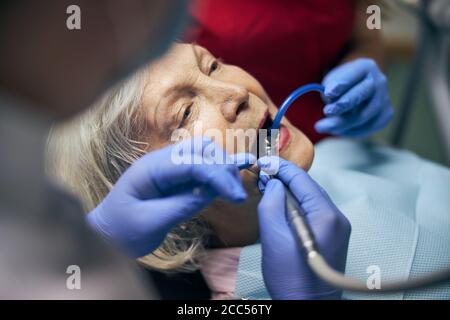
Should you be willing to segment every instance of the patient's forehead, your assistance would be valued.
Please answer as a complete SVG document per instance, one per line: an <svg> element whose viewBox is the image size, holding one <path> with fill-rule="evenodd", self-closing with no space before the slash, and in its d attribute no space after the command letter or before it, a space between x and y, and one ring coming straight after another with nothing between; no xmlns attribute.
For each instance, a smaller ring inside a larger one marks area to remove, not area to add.
<svg viewBox="0 0 450 320"><path fill-rule="evenodd" d="M166 98L168 94L179 89L184 88L196 82L200 72L199 63L199 59L209 54L206 49L190 44L185 44L175 43L165 55L148 66L147 77L143 99L144 105L149 106L149 110L155 111L162 100Z"/></svg>
<svg viewBox="0 0 450 320"><path fill-rule="evenodd" d="M205 55L210 53L207 50L199 46L191 44L185 44L175 43L165 55L151 64L150 63L149 69L150 73L154 73L175 72L182 73L188 71L198 64L199 59Z"/></svg>
<svg viewBox="0 0 450 320"><path fill-rule="evenodd" d="M190 44L175 43L165 55L148 66L148 80L146 88L146 92L157 93L162 93L174 87L181 87L186 84L192 83L198 75L198 72L200 72L199 65L205 56L210 56L210 53L202 47Z"/></svg>

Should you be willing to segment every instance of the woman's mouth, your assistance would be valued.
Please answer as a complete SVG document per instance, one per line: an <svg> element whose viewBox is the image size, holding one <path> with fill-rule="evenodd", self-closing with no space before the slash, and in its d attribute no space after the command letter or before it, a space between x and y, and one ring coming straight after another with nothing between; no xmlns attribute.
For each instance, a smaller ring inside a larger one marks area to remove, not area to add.
<svg viewBox="0 0 450 320"><path fill-rule="evenodd" d="M291 136L288 129L283 125L281 125L278 133L277 142L277 150L279 154L286 148L289 143ZM273 121L269 112L267 112L264 116L260 123L259 128L261 130L267 130L263 133L263 137L269 137L271 133L270 132L271 128L272 130ZM257 138L257 157L263 156L260 151L266 149L266 141L261 141L260 133L258 133ZM263 145L260 144L263 143Z"/></svg>
<svg viewBox="0 0 450 320"><path fill-rule="evenodd" d="M281 153L287 146L288 145L291 138L291 136L289 130L283 125L281 125L279 130L278 145L278 152Z"/></svg>

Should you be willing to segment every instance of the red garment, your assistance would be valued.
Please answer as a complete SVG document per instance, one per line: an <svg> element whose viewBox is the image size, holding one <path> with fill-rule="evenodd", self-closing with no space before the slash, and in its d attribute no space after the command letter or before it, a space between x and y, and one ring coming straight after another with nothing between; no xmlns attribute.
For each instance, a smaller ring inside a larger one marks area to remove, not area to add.
<svg viewBox="0 0 450 320"><path fill-rule="evenodd" d="M207 48L216 56L221 58L227 63L238 65L252 74L261 82L274 102L278 106L296 88L304 84L321 81L326 72L337 63L349 47L353 25L355 7L354 0L201 0L194 2L191 12L194 25L189 31L189 39ZM288 110L287 115L291 122L303 131L314 143L324 136L314 130L314 123L323 117L323 104L317 93L311 93L299 99L297 103Z"/></svg>

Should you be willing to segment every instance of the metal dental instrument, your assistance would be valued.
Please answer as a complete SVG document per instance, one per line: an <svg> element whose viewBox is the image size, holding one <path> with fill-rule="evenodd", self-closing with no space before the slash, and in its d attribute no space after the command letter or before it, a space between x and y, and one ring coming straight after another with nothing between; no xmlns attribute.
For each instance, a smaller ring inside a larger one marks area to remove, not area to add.
<svg viewBox="0 0 450 320"><path fill-rule="evenodd" d="M381 288L369 289L365 281L349 278L342 273L335 270L328 264L322 256L316 245L313 233L306 218L306 214L303 210L300 204L290 190L285 185L286 203L286 218L297 241L304 250L308 264L315 274L324 281L335 287L351 291L369 293L381 293L416 289L432 285L450 279L450 268L445 269L416 279L391 281L381 283ZM308 92L313 91L324 92L324 87L319 84L308 84L297 89L284 101L276 115L271 128L265 139L265 155L274 155L273 150L276 149L278 142L278 134L281 120L287 110L296 99ZM271 174L269 178L275 178ZM275 141L275 146L271 145Z"/></svg>

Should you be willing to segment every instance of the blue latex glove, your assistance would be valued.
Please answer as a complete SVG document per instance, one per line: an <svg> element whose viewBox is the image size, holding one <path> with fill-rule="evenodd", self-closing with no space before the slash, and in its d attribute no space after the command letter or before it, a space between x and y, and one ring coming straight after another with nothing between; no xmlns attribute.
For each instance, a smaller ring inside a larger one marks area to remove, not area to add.
<svg viewBox="0 0 450 320"><path fill-rule="evenodd" d="M193 216L206 206L217 196L234 203L245 201L247 195L241 183L240 178L239 168L248 167L250 162L254 163L255 157L249 154L239 154L229 157L222 149L206 138L199 138L182 142L147 154L133 164L120 178L107 196L87 217L89 224L104 237L124 248L127 253L133 257L143 256L151 252L159 246L169 231L177 225ZM192 164L177 164L181 157L173 157L180 154L185 159L190 159ZM227 159L227 164L216 164L218 159ZM180 153L181 150L188 150L184 153Z"/></svg>
<svg viewBox="0 0 450 320"><path fill-rule="evenodd" d="M323 84L325 88L324 97L327 104L324 108L325 118L318 121L315 125L316 131L320 133L328 133L334 135L352 137L366 137L385 127L391 121L393 114L393 109L390 101L386 78L372 59L358 59L357 60L343 64L330 71L323 80Z"/></svg>
<svg viewBox="0 0 450 320"><path fill-rule="evenodd" d="M319 249L328 263L337 270L344 272L351 228L350 224L343 214L338 210L324 190L304 171L295 165L285 160L275 157L266 157L258 160L258 166L264 170L280 160L276 179L269 180L267 176L260 174L259 187L265 192L258 208L260 231L260 237L262 248L262 270L265 284L272 299L340 299L342 292L321 281L311 270L307 264L303 251L298 245L286 220L285 213L285 198L284 185L288 186L301 205L307 215L307 219L314 234Z"/></svg>

